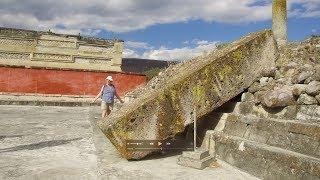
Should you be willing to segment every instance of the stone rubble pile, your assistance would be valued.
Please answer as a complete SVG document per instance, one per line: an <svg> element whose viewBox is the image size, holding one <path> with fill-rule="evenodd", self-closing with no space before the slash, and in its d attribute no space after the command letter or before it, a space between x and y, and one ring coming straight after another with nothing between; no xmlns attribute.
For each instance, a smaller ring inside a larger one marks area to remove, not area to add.
<svg viewBox="0 0 320 180"><path fill-rule="evenodd" d="M284 107L297 104L302 105L320 105L320 64L311 62L304 64L297 62L293 61L280 67L273 67L270 71L262 73L262 77L251 85L246 96L253 98L256 105L262 104L264 106L269 108Z"/></svg>

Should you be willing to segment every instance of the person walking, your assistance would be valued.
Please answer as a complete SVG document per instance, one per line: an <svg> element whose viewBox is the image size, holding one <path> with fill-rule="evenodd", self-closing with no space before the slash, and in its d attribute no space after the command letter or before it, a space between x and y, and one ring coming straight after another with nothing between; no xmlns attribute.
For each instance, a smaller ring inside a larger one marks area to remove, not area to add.
<svg viewBox="0 0 320 180"><path fill-rule="evenodd" d="M110 114L113 109L114 103L114 97L116 96L122 104L123 103L125 102L120 98L114 85L113 84L113 80L112 76L107 76L106 81L106 83L102 86L100 91L97 96L96 96L92 102L92 103L96 102L97 99L101 97L102 101L101 104L101 108L102 112L101 117L103 118Z"/></svg>

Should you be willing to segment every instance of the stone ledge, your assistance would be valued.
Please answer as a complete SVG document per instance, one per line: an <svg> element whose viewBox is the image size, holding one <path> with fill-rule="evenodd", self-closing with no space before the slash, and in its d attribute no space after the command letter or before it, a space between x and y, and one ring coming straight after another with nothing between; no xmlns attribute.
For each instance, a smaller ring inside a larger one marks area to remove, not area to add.
<svg viewBox="0 0 320 180"><path fill-rule="evenodd" d="M317 179L320 175L320 159L308 156L302 154L279 148L247 140L242 138L231 136L221 133L213 132L215 133L211 133L211 140L215 142L214 149L217 158L225 161L230 164L239 168L251 174L260 178L267 179Z"/></svg>
<svg viewBox="0 0 320 180"><path fill-rule="evenodd" d="M267 118L251 117L244 116L235 114L232 114L227 117L225 128L223 131L226 134L243 138L265 144L282 148L312 156L320 158L319 150L320 134L320 125L316 123L308 123L295 120L283 120Z"/></svg>
<svg viewBox="0 0 320 180"><path fill-rule="evenodd" d="M20 93L5 93L1 92L0 95L0 105L21 105L42 106L99 106L100 104L100 100L99 100L95 103L92 104L91 102L95 96L83 95L85 96L79 95L70 95L48 94L42 94ZM115 103L116 109L119 105L119 103L117 100Z"/></svg>

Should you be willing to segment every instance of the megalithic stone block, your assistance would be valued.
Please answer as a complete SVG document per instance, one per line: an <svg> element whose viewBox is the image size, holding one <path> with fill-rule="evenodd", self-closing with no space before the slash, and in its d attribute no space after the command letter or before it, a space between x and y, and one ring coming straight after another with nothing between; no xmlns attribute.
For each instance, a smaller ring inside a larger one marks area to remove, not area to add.
<svg viewBox="0 0 320 180"><path fill-rule="evenodd" d="M207 55L198 57L189 61L173 66L161 74L157 84L149 83L135 100L125 105L118 111L113 113L105 119L98 122L99 127L115 146L123 157L127 159L140 159L153 152L159 150L153 149L142 151L133 151L126 148L126 140L165 140L172 137L183 131L187 125L193 122L192 113L195 105L197 113L197 119L213 111L213 110L245 90L258 78L263 70L274 67L277 56L277 48L271 30L265 30L260 32L254 33L240 39L232 43L224 49L212 52Z"/></svg>

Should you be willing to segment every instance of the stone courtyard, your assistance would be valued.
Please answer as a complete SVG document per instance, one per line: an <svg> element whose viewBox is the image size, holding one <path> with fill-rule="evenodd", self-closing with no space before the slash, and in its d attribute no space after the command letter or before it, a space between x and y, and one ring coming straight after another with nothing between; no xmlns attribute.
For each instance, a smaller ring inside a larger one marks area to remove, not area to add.
<svg viewBox="0 0 320 180"><path fill-rule="evenodd" d="M157 156L140 161L128 161L121 157L115 148L95 124L96 118L94 117L99 117L99 107L64 107L42 106L32 106L0 105L0 179L88 179L240 179L256 179L256 178L231 166L224 162L220 161L213 167L209 167L204 170L198 170L181 166L176 163L178 155L177 154L162 156Z"/></svg>

